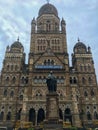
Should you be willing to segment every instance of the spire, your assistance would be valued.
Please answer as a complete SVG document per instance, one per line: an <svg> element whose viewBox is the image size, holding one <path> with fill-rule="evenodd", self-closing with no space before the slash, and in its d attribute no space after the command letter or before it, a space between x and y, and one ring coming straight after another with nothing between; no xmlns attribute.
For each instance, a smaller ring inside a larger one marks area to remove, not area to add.
<svg viewBox="0 0 98 130"><path fill-rule="evenodd" d="M19 42L19 37L18 35L17 41Z"/></svg>
<svg viewBox="0 0 98 130"><path fill-rule="evenodd" d="M78 38L78 42L80 42L79 36Z"/></svg>

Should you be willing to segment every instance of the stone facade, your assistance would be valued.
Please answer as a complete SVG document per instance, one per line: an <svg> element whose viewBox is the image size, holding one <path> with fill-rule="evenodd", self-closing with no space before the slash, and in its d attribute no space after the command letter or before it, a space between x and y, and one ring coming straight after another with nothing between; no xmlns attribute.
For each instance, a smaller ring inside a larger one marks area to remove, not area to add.
<svg viewBox="0 0 98 130"><path fill-rule="evenodd" d="M91 48L86 46L86 45L78 40L73 49L72 58L72 66L69 66L69 57L67 47L66 24L64 19L60 20L57 10L54 6L49 3L47 3L40 8L37 19L33 18L31 25L31 32L30 49L28 61L28 64L25 64L25 57L24 48L20 42L19 39L10 46L6 47L5 57L3 63L3 67L1 72L0 81L0 125L5 125L5 124L10 126L14 125L17 120L31 121L34 125L38 125L45 119L46 115L46 95L48 91L46 84L46 79L51 69L55 75L57 79L57 92L59 96L59 117L65 122L69 121L72 125L79 126L87 124L91 124L98 119L98 91L94 63L92 55Z"/></svg>

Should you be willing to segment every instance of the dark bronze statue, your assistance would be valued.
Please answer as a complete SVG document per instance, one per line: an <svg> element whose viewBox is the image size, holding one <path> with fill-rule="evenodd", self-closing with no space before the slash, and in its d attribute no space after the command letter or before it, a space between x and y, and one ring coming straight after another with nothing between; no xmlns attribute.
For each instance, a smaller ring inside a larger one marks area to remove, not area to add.
<svg viewBox="0 0 98 130"><path fill-rule="evenodd" d="M54 77L52 72L50 72L50 75L49 73L48 77L46 81L49 92L56 92L57 88L57 81L55 77Z"/></svg>

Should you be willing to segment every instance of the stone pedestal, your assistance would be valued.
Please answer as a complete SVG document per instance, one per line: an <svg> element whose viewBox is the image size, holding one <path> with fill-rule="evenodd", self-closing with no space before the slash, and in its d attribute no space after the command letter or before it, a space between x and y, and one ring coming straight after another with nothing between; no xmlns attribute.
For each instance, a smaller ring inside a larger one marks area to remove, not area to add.
<svg viewBox="0 0 98 130"><path fill-rule="evenodd" d="M44 122L44 130L57 130L55 129L59 130L62 130L63 128L63 121L61 120L60 122L59 117L59 103L58 94L55 92L53 92L46 95L46 120Z"/></svg>
<svg viewBox="0 0 98 130"><path fill-rule="evenodd" d="M50 121L51 120L58 121L59 119L59 104L58 97L57 93L49 93L51 94L47 94L46 97L47 98L46 101L46 120Z"/></svg>

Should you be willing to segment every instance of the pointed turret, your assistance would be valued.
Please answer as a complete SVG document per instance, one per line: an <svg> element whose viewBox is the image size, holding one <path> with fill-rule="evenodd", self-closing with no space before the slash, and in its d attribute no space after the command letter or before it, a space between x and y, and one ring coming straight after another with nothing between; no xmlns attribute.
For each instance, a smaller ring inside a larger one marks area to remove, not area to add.
<svg viewBox="0 0 98 130"><path fill-rule="evenodd" d="M35 33L36 27L36 21L34 17L31 23L31 33Z"/></svg>
<svg viewBox="0 0 98 130"><path fill-rule="evenodd" d="M64 19L62 17L61 24L61 29L62 33L66 33L66 23Z"/></svg>

